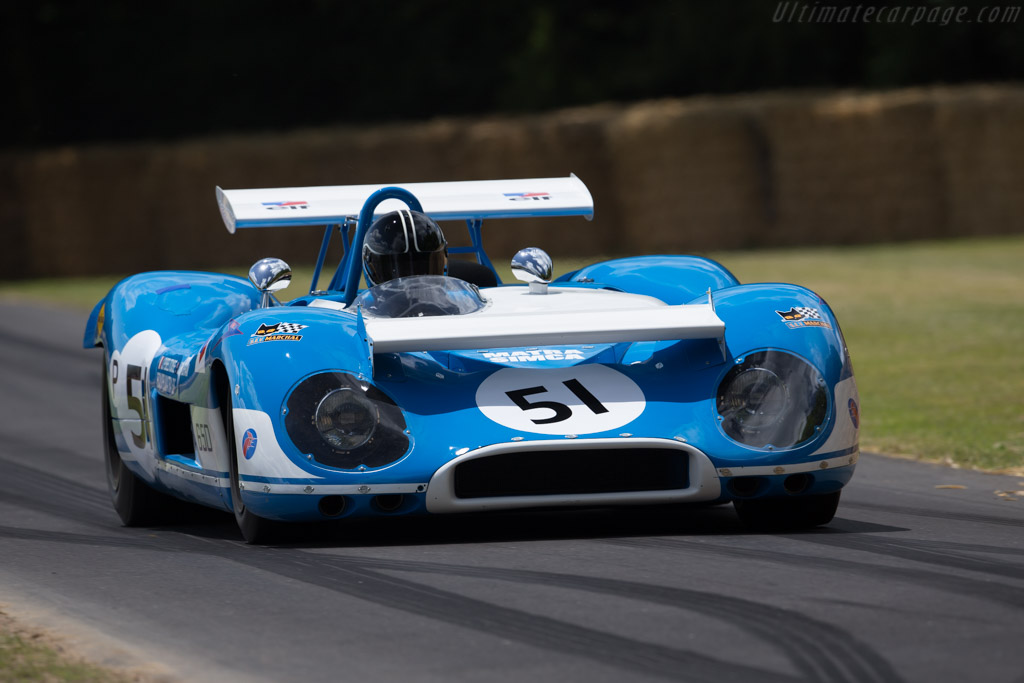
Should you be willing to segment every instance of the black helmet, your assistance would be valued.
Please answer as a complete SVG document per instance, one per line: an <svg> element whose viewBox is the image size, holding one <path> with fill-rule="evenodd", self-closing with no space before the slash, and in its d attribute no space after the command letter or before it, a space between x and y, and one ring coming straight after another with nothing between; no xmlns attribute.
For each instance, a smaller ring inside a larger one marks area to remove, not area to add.
<svg viewBox="0 0 1024 683"><path fill-rule="evenodd" d="M425 214L406 209L391 212L377 219L368 230L364 240L362 254L365 277L372 287L395 278L413 275L444 275L447 268L447 243L439 225Z"/></svg>

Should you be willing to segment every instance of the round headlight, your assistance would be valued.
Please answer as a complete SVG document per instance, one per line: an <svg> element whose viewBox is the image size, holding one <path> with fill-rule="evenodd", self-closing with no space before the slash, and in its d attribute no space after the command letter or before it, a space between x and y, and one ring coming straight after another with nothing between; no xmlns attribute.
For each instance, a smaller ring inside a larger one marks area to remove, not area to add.
<svg viewBox="0 0 1024 683"><path fill-rule="evenodd" d="M753 367L744 370L737 374L727 386L721 400L720 412L724 409L735 422L745 431L762 431L775 425L784 418L789 402L788 388L775 373L765 368Z"/></svg>
<svg viewBox="0 0 1024 683"><path fill-rule="evenodd" d="M315 425L322 438L333 448L346 451L354 449L366 443L373 436L379 417L375 406L362 395L351 388L345 387L334 390L322 398L317 407L314 418Z"/></svg>
<svg viewBox="0 0 1024 683"><path fill-rule="evenodd" d="M788 353L773 351L752 353L726 375L718 389L717 408L723 429L729 437L743 444L754 447L790 448L804 442L813 437L827 416L828 402L825 382L816 369L804 361Z"/></svg>
<svg viewBox="0 0 1024 683"><path fill-rule="evenodd" d="M386 466L400 459L409 449L410 442L403 413L392 399L371 383L342 372L328 371L309 376L293 388L284 405L284 426L292 442L301 454L322 465L343 469L368 469Z"/></svg>

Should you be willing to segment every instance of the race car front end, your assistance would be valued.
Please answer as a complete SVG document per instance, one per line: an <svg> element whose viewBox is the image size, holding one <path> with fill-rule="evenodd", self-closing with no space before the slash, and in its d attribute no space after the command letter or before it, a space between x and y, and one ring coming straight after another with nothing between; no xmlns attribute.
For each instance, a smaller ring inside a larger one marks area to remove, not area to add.
<svg viewBox="0 0 1024 683"><path fill-rule="evenodd" d="M297 520L390 514L445 513L524 508L740 501L736 509L757 508L759 500L799 509L837 495L852 475L857 456L858 400L848 358L828 309L818 302L818 314L829 327L790 328L780 317L776 336L759 334L755 342L723 322L722 335L706 330L682 339L414 351L386 350L399 343L422 347L431 327L421 319L387 327L364 324L371 366L339 368L340 359L361 357L352 348L332 359L319 352L267 359L278 369L305 359L288 376L300 378L273 389L266 380L257 384L268 394L236 397L236 438L247 447L238 462L245 503L255 514L272 519ZM749 296L723 296L709 312L724 320L751 317ZM291 317L307 336L327 332L325 323ZM807 303L809 292L794 289L783 292L797 303ZM316 309L275 311L278 315L313 316ZM450 328L437 345L455 345ZM816 524L822 513L796 513ZM254 344L245 343L251 369ZM461 344L472 347L475 338L463 335ZM262 326L278 325L283 319L261 321ZM732 347L752 350L733 355Z"/></svg>

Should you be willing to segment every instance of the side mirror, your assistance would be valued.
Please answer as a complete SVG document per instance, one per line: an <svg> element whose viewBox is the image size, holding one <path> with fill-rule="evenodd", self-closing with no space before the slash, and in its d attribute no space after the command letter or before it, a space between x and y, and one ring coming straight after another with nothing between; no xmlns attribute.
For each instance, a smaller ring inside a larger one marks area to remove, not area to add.
<svg viewBox="0 0 1024 683"><path fill-rule="evenodd" d="M511 262L511 270L514 276L518 280L529 283L530 292L536 294L546 294L548 284L552 280L553 264L551 257L541 249L533 247L527 247L516 253Z"/></svg>
<svg viewBox="0 0 1024 683"><path fill-rule="evenodd" d="M250 281L261 294L260 308L269 307L272 295L271 293L284 289L290 285L292 273L289 265L281 259L273 258L265 258L256 262L251 268L248 275Z"/></svg>

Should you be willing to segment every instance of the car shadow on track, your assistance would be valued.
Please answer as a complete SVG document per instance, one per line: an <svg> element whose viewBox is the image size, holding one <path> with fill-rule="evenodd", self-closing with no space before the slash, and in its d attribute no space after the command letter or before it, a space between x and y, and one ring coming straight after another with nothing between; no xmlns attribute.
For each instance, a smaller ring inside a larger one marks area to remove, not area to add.
<svg viewBox="0 0 1024 683"><path fill-rule="evenodd" d="M731 505L712 506L663 506L627 507L563 510L538 510L435 516L392 516L300 524L283 524L273 545L277 547L312 548L317 547L373 547L469 544L556 540L675 536L719 536L763 534L750 531L740 523ZM197 510L188 518L161 528L207 539L241 540L232 516L212 510ZM790 531L785 534L821 534L834 535L895 532L907 529L836 518L830 526L799 532Z"/></svg>

